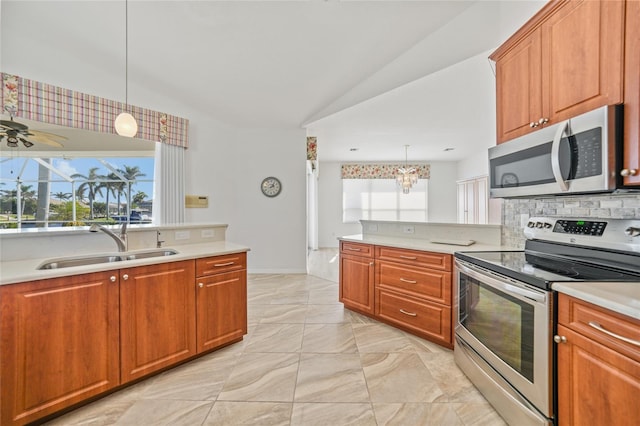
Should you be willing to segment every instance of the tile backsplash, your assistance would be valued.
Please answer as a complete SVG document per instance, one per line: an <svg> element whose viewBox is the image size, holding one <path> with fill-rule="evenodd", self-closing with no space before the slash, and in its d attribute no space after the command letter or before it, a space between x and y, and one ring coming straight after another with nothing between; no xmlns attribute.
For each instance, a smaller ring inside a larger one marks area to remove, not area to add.
<svg viewBox="0 0 640 426"><path fill-rule="evenodd" d="M568 196L552 196L533 199L529 198L507 199L503 200L502 219L502 244L523 249L525 240L523 233L523 225L530 216L597 218L640 218L640 194L628 194L620 194Z"/></svg>

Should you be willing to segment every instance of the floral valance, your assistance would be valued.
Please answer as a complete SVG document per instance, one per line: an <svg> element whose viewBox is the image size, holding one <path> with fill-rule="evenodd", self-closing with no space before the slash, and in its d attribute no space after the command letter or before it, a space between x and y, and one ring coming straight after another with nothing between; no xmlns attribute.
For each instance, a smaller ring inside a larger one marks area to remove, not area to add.
<svg viewBox="0 0 640 426"><path fill-rule="evenodd" d="M74 128L106 133L116 134L113 124L116 116L126 108L124 103L98 97L5 73L1 73L3 86L2 93L2 113L16 117ZM161 142L186 148L188 144L188 119L129 105L128 110L135 118L138 124L138 133L135 138Z"/></svg>
<svg viewBox="0 0 640 426"><path fill-rule="evenodd" d="M395 179L399 168L415 168L418 173L420 179L429 179L430 175L430 166L427 164L409 164L405 166L404 164L377 164L362 163L358 164L343 164L341 167L341 175L342 179Z"/></svg>

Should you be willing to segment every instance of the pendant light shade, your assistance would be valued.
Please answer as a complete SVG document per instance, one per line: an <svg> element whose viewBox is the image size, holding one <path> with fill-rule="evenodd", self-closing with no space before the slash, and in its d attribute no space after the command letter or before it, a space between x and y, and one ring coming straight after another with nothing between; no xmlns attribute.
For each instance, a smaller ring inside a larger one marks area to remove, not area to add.
<svg viewBox="0 0 640 426"><path fill-rule="evenodd" d="M137 134L138 128L137 123L135 119L131 114L126 112L121 112L116 118L114 122L114 126L117 133L122 136L129 137L133 137Z"/></svg>
<svg viewBox="0 0 640 426"><path fill-rule="evenodd" d="M137 134L138 126L134 117L129 112L121 112L116 118L114 122L114 126L117 134L126 137L133 137ZM125 3L125 104L128 109L128 0L126 0Z"/></svg>

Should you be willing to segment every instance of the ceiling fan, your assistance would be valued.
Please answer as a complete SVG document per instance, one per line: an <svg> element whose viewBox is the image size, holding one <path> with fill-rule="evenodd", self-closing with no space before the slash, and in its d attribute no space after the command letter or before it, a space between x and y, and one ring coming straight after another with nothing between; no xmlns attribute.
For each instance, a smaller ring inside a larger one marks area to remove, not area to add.
<svg viewBox="0 0 640 426"><path fill-rule="evenodd" d="M13 148L17 147L20 141L26 148L30 148L36 143L40 143L56 147L64 147L60 141L67 140L66 137L46 132L31 130L25 125L14 121L12 116L10 120L0 120L0 140L6 139L8 147Z"/></svg>

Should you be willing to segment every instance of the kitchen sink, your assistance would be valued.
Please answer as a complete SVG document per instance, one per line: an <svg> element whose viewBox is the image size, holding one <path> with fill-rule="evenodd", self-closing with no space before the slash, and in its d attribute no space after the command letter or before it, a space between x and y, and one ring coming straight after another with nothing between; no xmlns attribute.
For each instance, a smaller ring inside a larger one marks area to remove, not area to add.
<svg viewBox="0 0 640 426"><path fill-rule="evenodd" d="M143 259L147 258L169 256L174 255L178 253L175 249L155 249L153 250L144 251L125 254L123 259L128 260Z"/></svg>
<svg viewBox="0 0 640 426"><path fill-rule="evenodd" d="M175 249L154 249L137 252L114 254L105 254L74 257L59 258L46 261L37 267L38 270L56 269L63 268L117 262L129 260L143 259L168 256L179 254Z"/></svg>
<svg viewBox="0 0 640 426"><path fill-rule="evenodd" d="M72 257L49 260L37 267L38 270L55 269L70 267L91 265L96 264L117 262L125 259L119 255L94 255L92 256Z"/></svg>

